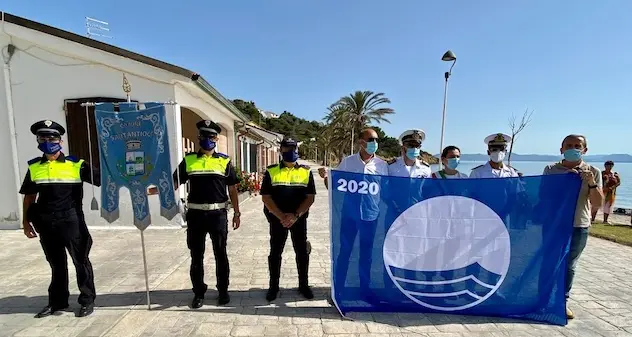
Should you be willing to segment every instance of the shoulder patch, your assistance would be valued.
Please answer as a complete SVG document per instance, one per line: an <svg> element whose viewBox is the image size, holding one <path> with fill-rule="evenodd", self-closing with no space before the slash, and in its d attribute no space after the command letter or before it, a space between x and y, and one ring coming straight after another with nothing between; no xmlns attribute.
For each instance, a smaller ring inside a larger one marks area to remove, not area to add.
<svg viewBox="0 0 632 337"><path fill-rule="evenodd" d="M38 157L34 158L28 161L28 165L31 165L41 160L43 158L41 157Z"/></svg>
<svg viewBox="0 0 632 337"><path fill-rule="evenodd" d="M71 155L67 156L66 155L65 159L72 162L79 162L79 159L77 157L73 156L69 156Z"/></svg>
<svg viewBox="0 0 632 337"><path fill-rule="evenodd" d="M486 165L480 165L478 166L477 166L471 169L474 170L480 168Z"/></svg>
<svg viewBox="0 0 632 337"><path fill-rule="evenodd" d="M388 166L389 165L394 164L397 160L397 158L394 158L387 161Z"/></svg>
<svg viewBox="0 0 632 337"><path fill-rule="evenodd" d="M229 158L229 156L225 154L217 152L215 152L218 157L225 158Z"/></svg>

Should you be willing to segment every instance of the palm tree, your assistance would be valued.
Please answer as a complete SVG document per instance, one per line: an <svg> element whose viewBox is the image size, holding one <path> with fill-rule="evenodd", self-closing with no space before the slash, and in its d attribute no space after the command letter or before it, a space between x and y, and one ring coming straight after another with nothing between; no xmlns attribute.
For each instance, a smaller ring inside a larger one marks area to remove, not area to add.
<svg viewBox="0 0 632 337"><path fill-rule="evenodd" d="M337 119L339 124L345 125L351 129L351 152L353 153L354 149L355 133L373 122L377 123L384 122L391 123L385 116L395 113L392 108L384 107L379 106L391 103L390 99L384 96L384 93L375 93L371 91L356 91L356 92L341 98L330 107L330 113L327 118L330 123L333 119Z"/></svg>

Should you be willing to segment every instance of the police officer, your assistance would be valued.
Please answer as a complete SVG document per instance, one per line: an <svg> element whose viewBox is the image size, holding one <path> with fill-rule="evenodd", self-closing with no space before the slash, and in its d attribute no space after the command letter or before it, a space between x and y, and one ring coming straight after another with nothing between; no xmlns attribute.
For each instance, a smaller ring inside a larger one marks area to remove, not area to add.
<svg viewBox="0 0 632 337"><path fill-rule="evenodd" d="M488 150L489 160L486 164L478 166L472 169L469 178L494 178L517 177L522 175L519 172L510 166L503 163L507 149L507 144L512 141L511 137L505 134L500 133L496 133L485 138L484 141L488 146Z"/></svg>
<svg viewBox="0 0 632 337"><path fill-rule="evenodd" d="M425 139L425 134L423 130L417 129L411 129L405 131L400 135L399 140L401 147L401 156L388 162L388 175L391 176L417 178L427 178L431 176L431 169L429 164L419 159L421 152L421 147L422 143Z"/></svg>
<svg viewBox="0 0 632 337"><path fill-rule="evenodd" d="M308 211L313 203L316 192L313 176L309 167L297 163L298 157L297 140L286 136L281 143L282 163L269 166L264 176L260 192L264 205L264 213L270 225L270 254L268 258L270 277L269 289L266 296L267 301L272 301L276 299L279 289L282 255L289 231L290 232L296 258L299 282L299 291L301 295L310 300L314 297L308 283L308 272L309 256L307 246L307 223Z"/></svg>
<svg viewBox="0 0 632 337"><path fill-rule="evenodd" d="M82 209L83 191L83 182L91 183L96 186L100 186L100 172L83 160L71 156L67 156L61 151L63 143L61 138L65 133L65 129L59 124L49 119L32 124L30 130L36 137L39 150L43 152L42 156L33 159L28 162L28 170L19 193L24 195L23 233L29 238L40 236L40 242L47 260L52 270L52 279L48 289L49 295L48 305L34 316L38 318L45 317L68 308L69 293L67 260L66 249L70 255L76 270L77 283L80 293L78 300L81 307L76 316L81 317L90 315L93 311L96 294L95 290L93 269L88 256L93 242L85 221Z"/></svg>
<svg viewBox="0 0 632 337"><path fill-rule="evenodd" d="M237 187L238 181L235 170L228 156L224 154L216 152L217 140L221 130L220 126L209 120L202 120L196 124L199 131L199 141L200 151L193 153L187 154L174 174L174 179L176 188L190 180L190 189L187 200L187 245L190 250L191 258L190 274L194 295L191 307L195 309L200 308L203 304L207 286L204 282L204 267L203 263L206 243L206 236L210 234L216 263L216 272L217 288L219 293L217 301L220 306L231 302L228 292L229 280L229 263L227 253L228 218L227 211L229 196L234 212L232 223L233 230L240 227L240 216Z"/></svg>

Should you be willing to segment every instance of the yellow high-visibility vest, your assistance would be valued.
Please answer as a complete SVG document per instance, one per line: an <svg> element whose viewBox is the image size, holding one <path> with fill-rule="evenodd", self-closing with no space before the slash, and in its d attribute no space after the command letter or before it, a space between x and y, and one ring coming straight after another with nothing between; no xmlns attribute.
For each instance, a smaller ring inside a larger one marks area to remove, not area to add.
<svg viewBox="0 0 632 337"><path fill-rule="evenodd" d="M198 175L214 175L225 176L230 159L228 156L220 153L216 153L212 156L204 155L200 156L196 153L192 153L185 156L186 171L189 176Z"/></svg>
<svg viewBox="0 0 632 337"><path fill-rule="evenodd" d="M302 165L298 165L292 168L286 167L282 164L275 164L267 168L270 177L272 186L294 186L307 187L309 182L310 171L309 167Z"/></svg>
<svg viewBox="0 0 632 337"><path fill-rule="evenodd" d="M80 171L84 160L77 160L67 155L63 161L53 160L55 161L46 161L42 162L40 157L29 162L30 179L36 184L59 184L64 183L77 184L82 182Z"/></svg>

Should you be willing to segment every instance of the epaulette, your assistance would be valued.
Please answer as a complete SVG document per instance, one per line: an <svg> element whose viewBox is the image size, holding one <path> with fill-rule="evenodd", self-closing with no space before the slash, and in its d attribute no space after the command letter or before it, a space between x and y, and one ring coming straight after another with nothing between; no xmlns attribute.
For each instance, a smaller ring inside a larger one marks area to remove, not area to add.
<svg viewBox="0 0 632 337"><path fill-rule="evenodd" d="M477 166L471 169L474 170L480 168L486 165L480 165L478 166Z"/></svg>
<svg viewBox="0 0 632 337"><path fill-rule="evenodd" d="M303 164L299 164L299 167L301 168L308 169L309 171L310 167L307 165Z"/></svg>
<svg viewBox="0 0 632 337"><path fill-rule="evenodd" d="M218 157L225 158L229 158L229 156L225 154L217 152L215 152Z"/></svg>
<svg viewBox="0 0 632 337"><path fill-rule="evenodd" d="M397 160L397 158L393 158L387 161L388 166L389 165L394 164Z"/></svg>
<svg viewBox="0 0 632 337"><path fill-rule="evenodd" d="M78 161L79 163L79 159L77 157L69 155L70 156L66 156L65 159L69 161L77 163Z"/></svg>
<svg viewBox="0 0 632 337"><path fill-rule="evenodd" d="M420 161L421 164L426 166L429 167L430 167L430 164L424 161Z"/></svg>
<svg viewBox="0 0 632 337"><path fill-rule="evenodd" d="M41 160L42 159L41 155L40 157L37 157L32 159L28 161L28 165L31 165Z"/></svg>
<svg viewBox="0 0 632 337"><path fill-rule="evenodd" d="M193 155L197 155L197 152L189 152L185 154L185 158L187 156Z"/></svg>
<svg viewBox="0 0 632 337"><path fill-rule="evenodd" d="M274 164L267 166L267 169L269 169L279 166L279 164Z"/></svg>

